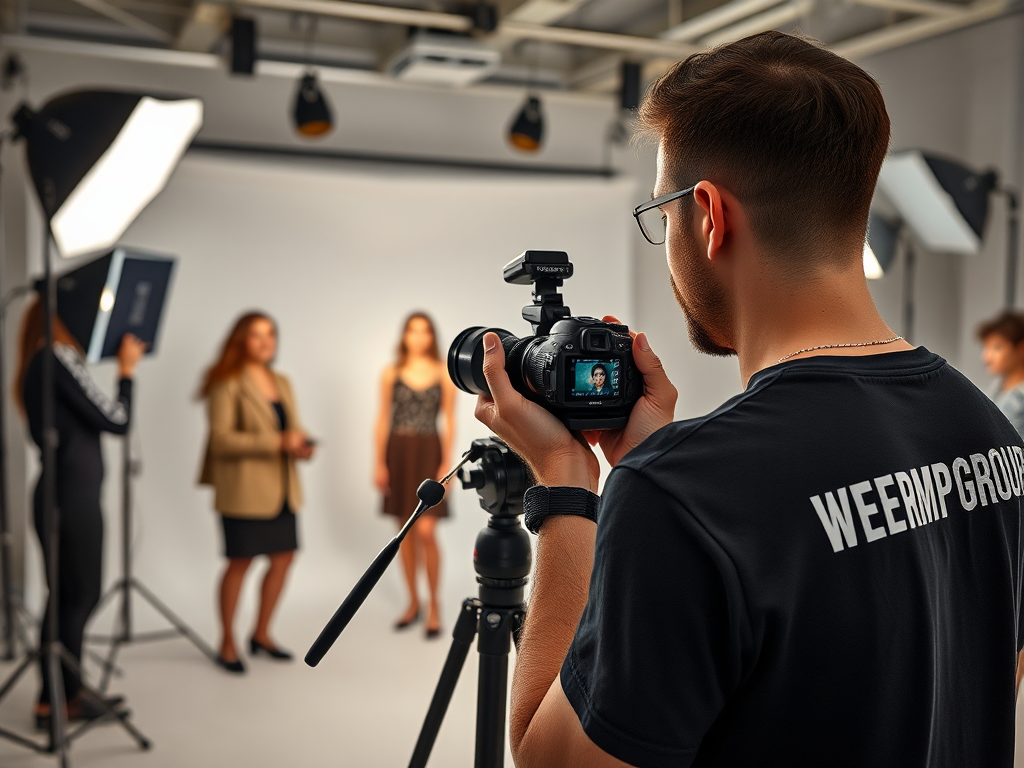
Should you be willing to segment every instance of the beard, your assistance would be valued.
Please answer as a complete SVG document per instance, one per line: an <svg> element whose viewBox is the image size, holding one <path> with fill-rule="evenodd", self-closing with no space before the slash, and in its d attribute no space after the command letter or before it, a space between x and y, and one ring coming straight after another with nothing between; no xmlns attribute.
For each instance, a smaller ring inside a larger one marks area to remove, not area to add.
<svg viewBox="0 0 1024 768"><path fill-rule="evenodd" d="M677 266L688 293L684 295L670 268L670 282L675 298L686 318L689 338L694 348L699 352L713 356L726 357L736 355L735 350L728 345L729 304L725 290L712 273L695 240L689 232L683 231L684 242L681 257L673 266Z"/></svg>

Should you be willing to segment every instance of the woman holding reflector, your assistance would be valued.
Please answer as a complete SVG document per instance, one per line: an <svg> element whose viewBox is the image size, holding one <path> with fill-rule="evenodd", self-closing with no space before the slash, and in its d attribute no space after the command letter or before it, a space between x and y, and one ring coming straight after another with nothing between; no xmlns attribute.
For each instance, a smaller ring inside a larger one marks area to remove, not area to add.
<svg viewBox="0 0 1024 768"><path fill-rule="evenodd" d="M290 660L291 654L277 647L270 637L269 626L297 546L296 512L303 502L295 461L312 458L313 444L301 427L290 382L271 368L277 350L277 328L273 320L261 312L244 314L235 324L216 363L207 370L200 394L208 403L209 436L200 482L215 488L215 507L222 517L227 565L219 589L222 638L219 662L224 669L237 673L245 672L234 641L233 622L244 577L255 556L267 555L271 563L262 583L258 620L249 642L252 655L262 652L275 659Z"/></svg>
<svg viewBox="0 0 1024 768"><path fill-rule="evenodd" d="M118 354L119 370L118 399L110 400L93 381L85 365L84 351L58 316L53 318L55 421L58 438L56 478L59 515L58 548L58 639L80 666L85 626L100 598L102 577L103 525L100 498L104 470L100 442L100 433L126 434L129 423L133 372L147 345L130 335L124 337ZM15 397L26 417L33 441L42 449L44 443L43 422L42 375L45 342L43 303L38 297L25 314L22 327ZM63 666L63 680L69 719L96 719L107 711L80 694L82 682L75 670ZM36 710L37 727L48 728L50 716L50 689L45 655L40 656L43 684ZM41 479L34 493L34 521L45 559L49 551ZM107 700L112 707L120 704L120 696ZM49 637L45 618L40 637Z"/></svg>

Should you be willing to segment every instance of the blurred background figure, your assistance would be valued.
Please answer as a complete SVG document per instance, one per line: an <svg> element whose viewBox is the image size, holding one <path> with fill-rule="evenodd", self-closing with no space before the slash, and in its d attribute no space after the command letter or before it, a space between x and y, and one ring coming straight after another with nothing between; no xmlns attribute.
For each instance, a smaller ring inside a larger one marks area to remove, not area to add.
<svg viewBox="0 0 1024 768"><path fill-rule="evenodd" d="M999 381L991 393L993 399L1020 434L1024 435L1024 313L1007 311L979 326L977 334L983 345L982 359L991 375L998 377Z"/></svg>
<svg viewBox="0 0 1024 768"><path fill-rule="evenodd" d="M215 488L215 508L222 516L225 555L228 560L220 586L219 597L222 638L219 662L229 672L244 673L234 638L233 621L245 574L256 556L267 555L270 563L262 584L257 623L248 641L252 655L262 652L275 659L288 660L293 656L272 641L269 627L298 544L296 514L303 501L295 462L313 456L313 444L301 427L290 381L271 368L277 349L277 326L266 314L255 312L239 317L224 344L218 360L207 371L199 394L208 404L209 436L200 481Z"/></svg>
<svg viewBox="0 0 1024 768"><path fill-rule="evenodd" d="M427 314L415 312L406 319L394 364L386 368L381 379L381 404L376 435L376 459L375 484L384 497L383 514L394 516L400 528L406 522L418 503L416 491L423 479L443 477L449 466L455 429L454 408L455 388L448 377L446 367L440 356L434 323ZM421 607L417 585L417 572L421 563L427 575L429 599L425 628L426 638L437 638L441 628L438 596L440 557L435 532L436 519L448 516L447 503L443 501L422 516L402 545L401 557L409 595L409 605L394 627L404 629L420 619ZM438 433L438 415L444 413L443 439Z"/></svg>
<svg viewBox="0 0 1024 768"><path fill-rule="evenodd" d="M58 435L56 478L59 515L58 612L58 639L80 665L85 627L100 598L102 583L103 526L100 498L104 470L100 441L102 431L125 435L129 425L133 372L147 346L130 334L123 338L118 355L119 371L118 400L110 400L92 380L86 368L83 350L59 318L54 316L54 358L55 424ZM14 393L17 402L27 420L32 439L42 451L42 363L45 352L44 317L41 299L37 297L27 310L22 323L19 362ZM105 714L104 709L81 695L82 680L66 664L62 669L69 720L92 720ZM40 476L34 492L34 522L45 559L49 558L48 535L45 526L42 493L43 484ZM48 674L44 656L41 660L42 686L35 713L38 728L49 728L50 710ZM48 621L44 619L40 637L48 637ZM120 703L120 696L107 700L113 707Z"/></svg>

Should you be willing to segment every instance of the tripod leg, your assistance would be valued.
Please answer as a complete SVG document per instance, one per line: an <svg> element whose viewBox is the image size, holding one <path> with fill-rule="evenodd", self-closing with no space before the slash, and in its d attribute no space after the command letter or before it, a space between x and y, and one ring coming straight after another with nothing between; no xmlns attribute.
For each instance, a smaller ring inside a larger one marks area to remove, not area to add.
<svg viewBox="0 0 1024 768"><path fill-rule="evenodd" d="M453 630L453 641L409 764L409 768L425 768L442 722L477 630L478 615L480 604L477 599L471 598L464 601L459 617Z"/></svg>
<svg viewBox="0 0 1024 768"><path fill-rule="evenodd" d="M496 608L484 607L481 612L478 634L478 648L480 655L478 691L475 768L503 768L505 753L505 734L508 673L508 660L513 632L518 626L522 611L521 605L510 608Z"/></svg>
<svg viewBox="0 0 1024 768"><path fill-rule="evenodd" d="M201 651L212 660L217 661L219 654L182 620L175 614L152 592L136 579L132 579L131 584L149 604L161 614L175 629L189 640Z"/></svg>
<svg viewBox="0 0 1024 768"><path fill-rule="evenodd" d="M80 689L80 693L83 697L106 710L109 718L114 719L131 735L142 749L147 750L151 747L151 742L129 721L127 713L119 712L106 703L99 691L93 689L82 682ZM61 646L59 651L65 665L71 668L81 679L82 671L77 661L66 649ZM71 735L77 736L89 727L88 723Z"/></svg>

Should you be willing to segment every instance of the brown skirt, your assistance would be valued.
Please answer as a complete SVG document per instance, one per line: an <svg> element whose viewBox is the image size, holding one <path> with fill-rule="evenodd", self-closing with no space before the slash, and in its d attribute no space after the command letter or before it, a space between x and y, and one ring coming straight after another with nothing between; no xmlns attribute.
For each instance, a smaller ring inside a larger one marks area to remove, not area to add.
<svg viewBox="0 0 1024 768"><path fill-rule="evenodd" d="M410 434L392 433L389 437L386 454L386 463L389 472L390 492L383 500L383 514L397 517L403 523L409 518L419 502L415 492L424 479L435 479L441 460L441 443L438 434ZM425 514L436 517L448 517L446 501L442 500L438 505L428 510Z"/></svg>

